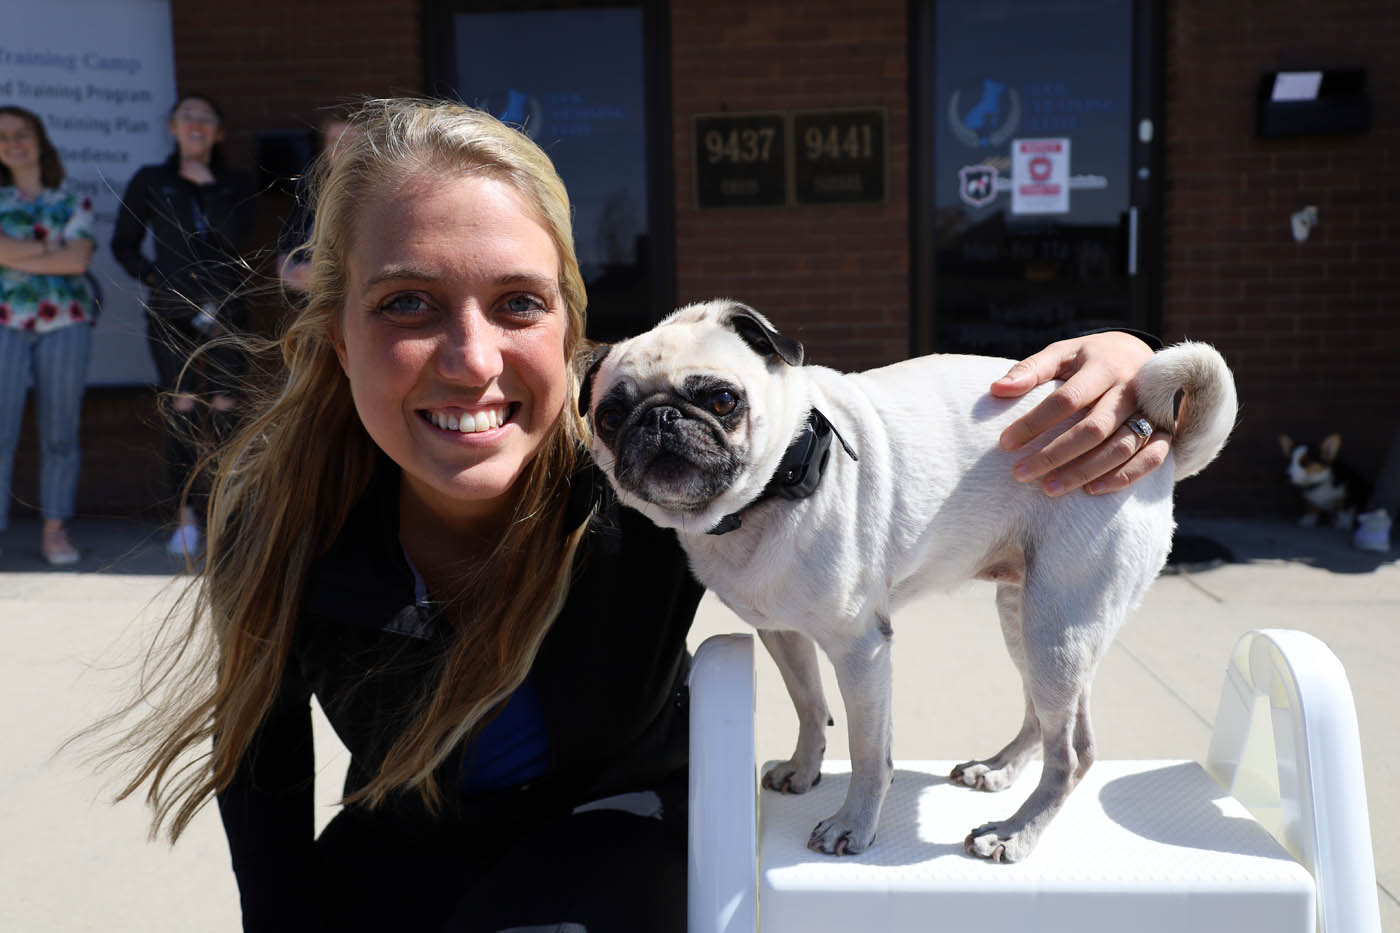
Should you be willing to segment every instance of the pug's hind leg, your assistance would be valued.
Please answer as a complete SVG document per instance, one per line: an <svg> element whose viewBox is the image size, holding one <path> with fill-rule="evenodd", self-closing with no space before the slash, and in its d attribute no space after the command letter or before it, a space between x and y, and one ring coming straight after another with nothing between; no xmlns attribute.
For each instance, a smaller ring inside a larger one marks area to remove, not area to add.
<svg viewBox="0 0 1400 933"><path fill-rule="evenodd" d="M797 631L759 629L759 636L777 665L797 712L799 729L797 745L790 759L775 766L765 773L762 782L764 787L784 793L801 794L817 784L821 778L820 769L825 750L825 730L830 721L830 715L824 698L814 641L807 636Z"/></svg>
<svg viewBox="0 0 1400 933"><path fill-rule="evenodd" d="M1041 727L1029 689L1022 622L1022 586L1015 584L1002 584L997 587L996 602L1004 638L1009 654L1022 678L1025 707L1023 723L1017 735L1002 749L989 759L964 762L954 768L950 775L951 782L986 791L999 791L1010 787L1033 756L1041 738Z"/></svg>
<svg viewBox="0 0 1400 933"><path fill-rule="evenodd" d="M985 824L970 831L964 842L967 853L996 861L1019 861L1028 855L1091 764L1095 753L1091 727L1088 721L1088 690L1109 638L1123 618L1123 595L1114 589L1077 601L1061 592L1037 587L1032 579L1024 596L1023 634L1029 691L1040 725L1043 767L1039 783L1019 809L1006 820Z"/></svg>

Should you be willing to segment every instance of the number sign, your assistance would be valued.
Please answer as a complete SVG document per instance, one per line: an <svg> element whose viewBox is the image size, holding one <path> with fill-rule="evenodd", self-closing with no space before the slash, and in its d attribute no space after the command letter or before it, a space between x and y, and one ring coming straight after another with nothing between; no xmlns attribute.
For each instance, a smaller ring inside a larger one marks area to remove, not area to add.
<svg viewBox="0 0 1400 933"><path fill-rule="evenodd" d="M785 119L780 113L698 114L694 119L696 201L699 207L752 206L782 206L787 201Z"/></svg>
<svg viewBox="0 0 1400 933"><path fill-rule="evenodd" d="M800 204L881 203L886 197L885 162L885 112L877 109L795 113L793 117L794 154L794 189L796 202Z"/></svg>

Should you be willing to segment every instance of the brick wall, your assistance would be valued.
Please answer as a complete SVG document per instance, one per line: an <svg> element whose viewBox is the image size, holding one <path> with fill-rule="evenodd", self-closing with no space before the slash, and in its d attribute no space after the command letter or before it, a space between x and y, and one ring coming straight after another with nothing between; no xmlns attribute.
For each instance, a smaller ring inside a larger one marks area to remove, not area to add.
<svg viewBox="0 0 1400 933"><path fill-rule="evenodd" d="M678 298L683 302L718 296L730 296L749 303L806 344L811 361L855 369L907 357L909 344L908 121L906 6L904 0L876 0L858 5L828 0L797 5L719 0L675 0L671 3ZM887 204L756 208L696 209L692 185L692 118L695 114L726 111L819 109L885 107L889 135Z"/></svg>
<svg viewBox="0 0 1400 933"><path fill-rule="evenodd" d="M1281 432L1315 438L1340 430L1343 454L1371 473L1378 468L1391 432L1400 429L1396 400L1400 382L1400 177L1400 6L1361 0L1285 0L1267 5L1180 0L1168 4L1167 60L1165 326L1168 338L1203 338L1220 348L1234 368L1243 404L1241 422L1221 461L1178 493L1183 504L1242 511L1293 511L1275 438ZM1365 136L1265 139L1255 137L1255 88L1261 74L1269 69L1365 66L1373 105L1373 129ZM1288 216L1305 205L1317 205L1320 223L1305 244L1294 243Z"/></svg>
<svg viewBox="0 0 1400 933"><path fill-rule="evenodd" d="M209 3L204 0L171 0L178 89L206 93L218 100L226 114L230 155L245 166L251 161L253 134L260 130L315 126L319 108L355 97L421 92L423 86L419 0L238 0L228 3Z"/></svg>

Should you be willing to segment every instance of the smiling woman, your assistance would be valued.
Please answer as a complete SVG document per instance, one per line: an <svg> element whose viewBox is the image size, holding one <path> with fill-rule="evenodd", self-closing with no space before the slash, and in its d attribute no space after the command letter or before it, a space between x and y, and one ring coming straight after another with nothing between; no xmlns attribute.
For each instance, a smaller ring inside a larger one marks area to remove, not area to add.
<svg viewBox="0 0 1400 933"><path fill-rule="evenodd" d="M573 359L583 351L585 294L572 247L570 202L548 159L529 139L482 112L450 103L379 100L354 117L350 143L317 167L307 303L279 341L286 377L220 452L209 512L207 565L195 580L193 621L170 624L168 682L142 698L158 707L115 745L137 738L138 768L125 793L148 788L158 824L178 835L204 801L218 796L249 929L489 929L570 921L598 930L666 931L684 925L685 635L700 595L672 535L603 499L605 486L583 454ZM313 767L309 700L314 692L351 754L345 807L317 839L311 833ZM613 800L640 791L646 808ZM587 847L557 845L560 838L588 838ZM192 755L205 766L181 771Z"/></svg>
<svg viewBox="0 0 1400 933"><path fill-rule="evenodd" d="M561 416L567 388L564 340L568 318L558 283L559 254L554 242L511 186L488 176L438 177L427 174L405 180L395 192L377 194L363 208L361 223L378 235L356 239L349 256L347 305L334 343L363 425L379 447L405 469L403 508L412 513L501 526L515 481ZM420 568L438 563L417 547L415 529L408 528L404 546Z"/></svg>
<svg viewBox="0 0 1400 933"><path fill-rule="evenodd" d="M202 550L202 532L197 518L203 507L203 489L195 469L197 438L227 435L233 430L242 357L227 344L218 344L198 356L195 365L187 365L195 351L219 335L239 330L243 324L244 308L239 296L244 276L238 248L251 222L250 180L226 164L221 149L224 131L219 107L203 94L184 94L172 109L167 127L176 147L164 163L144 166L132 176L125 191L111 243L114 256L130 275L150 289L146 310L147 339L167 405L166 460L171 496L180 500L175 530L166 548L175 558L197 558ZM142 251L148 235L154 244L153 259Z"/></svg>
<svg viewBox="0 0 1400 933"><path fill-rule="evenodd" d="M38 116L21 107L0 106L0 532L7 528L12 467L20 433L29 380L35 386L37 419L41 443L41 509L44 521L39 552L51 565L71 565L81 557L68 538L64 524L74 513L80 466L79 438L81 407L90 353L94 305L84 274L94 252L92 231L94 220L91 201L62 186L65 169Z"/></svg>

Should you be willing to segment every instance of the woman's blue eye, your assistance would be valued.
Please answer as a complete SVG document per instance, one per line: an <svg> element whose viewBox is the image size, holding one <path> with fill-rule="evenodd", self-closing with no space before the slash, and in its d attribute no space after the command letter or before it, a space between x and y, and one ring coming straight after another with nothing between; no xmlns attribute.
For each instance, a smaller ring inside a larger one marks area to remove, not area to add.
<svg viewBox="0 0 1400 933"><path fill-rule="evenodd" d="M380 305L380 312L399 315L414 315L422 313L428 309L427 303L419 296L411 293L394 295Z"/></svg>
<svg viewBox="0 0 1400 933"><path fill-rule="evenodd" d="M513 314L519 314L524 315L537 313L546 310L544 303L533 296L523 294L512 296L505 301L505 309Z"/></svg>

